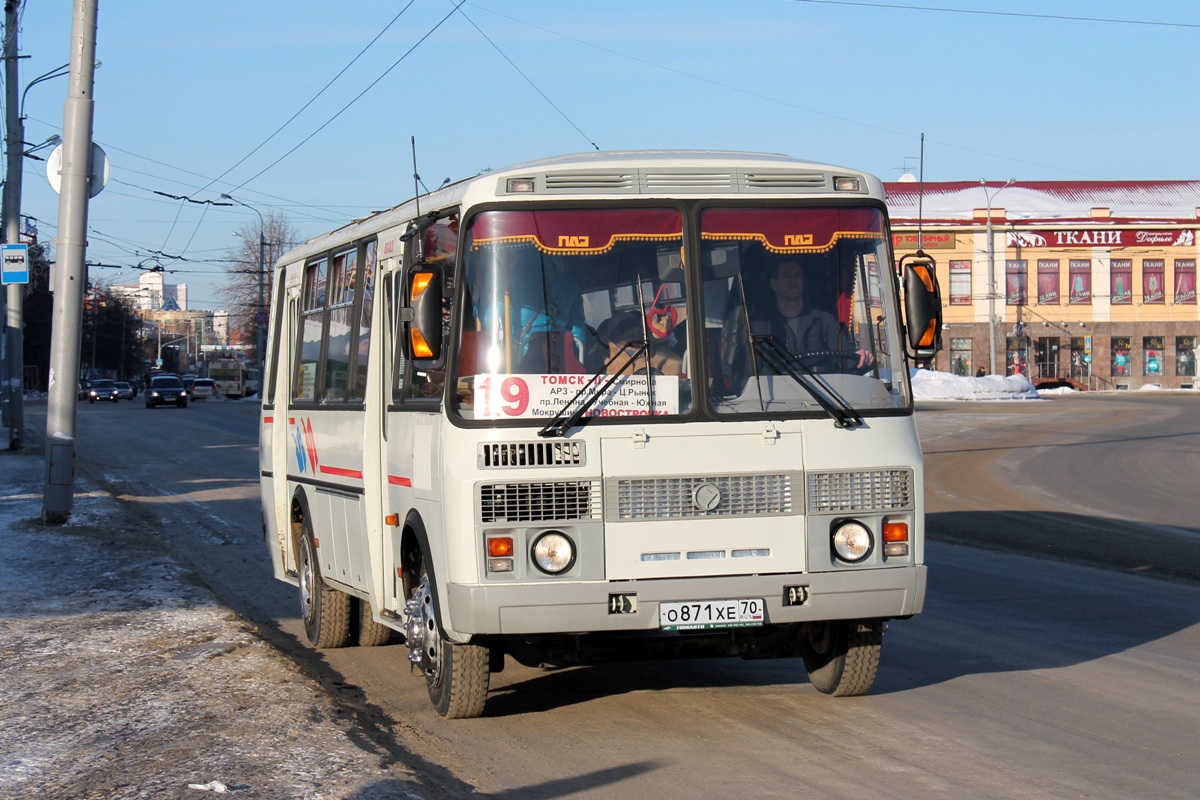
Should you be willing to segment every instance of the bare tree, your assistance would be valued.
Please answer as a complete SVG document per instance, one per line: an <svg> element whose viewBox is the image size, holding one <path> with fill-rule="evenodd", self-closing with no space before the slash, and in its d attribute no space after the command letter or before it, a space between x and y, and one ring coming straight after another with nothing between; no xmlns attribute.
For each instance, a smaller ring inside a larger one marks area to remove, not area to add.
<svg viewBox="0 0 1200 800"><path fill-rule="evenodd" d="M256 316L261 311L264 316L264 330L269 324L271 288L275 261L298 240L298 232L292 228L285 215L276 211L268 211L263 217L263 230L253 221L236 231L237 243L228 255L227 282L217 291L226 303L229 316L229 332L231 343L251 345L256 344L257 328ZM262 274L259 269L260 234L265 242ZM263 303L260 309L260 279L262 288Z"/></svg>

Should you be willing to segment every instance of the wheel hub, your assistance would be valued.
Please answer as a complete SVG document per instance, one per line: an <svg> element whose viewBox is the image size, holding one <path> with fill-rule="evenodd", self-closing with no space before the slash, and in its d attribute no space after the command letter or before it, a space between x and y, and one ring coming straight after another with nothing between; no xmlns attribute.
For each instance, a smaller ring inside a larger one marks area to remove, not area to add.
<svg viewBox="0 0 1200 800"><path fill-rule="evenodd" d="M441 658L441 639L437 627L432 594L426 577L416 588L405 604L405 633L410 652L408 657L411 663L419 667L430 680L436 680L438 676L438 668Z"/></svg>

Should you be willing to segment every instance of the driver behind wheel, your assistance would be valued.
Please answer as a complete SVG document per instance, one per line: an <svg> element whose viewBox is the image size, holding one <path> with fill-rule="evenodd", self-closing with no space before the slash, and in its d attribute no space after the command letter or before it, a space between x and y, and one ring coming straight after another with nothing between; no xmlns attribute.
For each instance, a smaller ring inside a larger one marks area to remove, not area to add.
<svg viewBox="0 0 1200 800"><path fill-rule="evenodd" d="M775 307L771 310L769 319L771 336L793 355L802 357L808 354L846 352L854 352L858 357L857 368L862 369L871 366L874 361L873 352L857 346L850 332L840 324L834 315L826 311L809 305L805 293L805 279L802 265L795 261L783 260L773 264L770 284L775 300Z"/></svg>

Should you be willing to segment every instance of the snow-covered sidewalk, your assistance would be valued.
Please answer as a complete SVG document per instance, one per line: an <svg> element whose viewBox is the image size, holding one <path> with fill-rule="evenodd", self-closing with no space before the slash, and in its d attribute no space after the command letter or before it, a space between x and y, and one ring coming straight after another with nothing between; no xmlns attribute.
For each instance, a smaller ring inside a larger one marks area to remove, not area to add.
<svg viewBox="0 0 1200 800"><path fill-rule="evenodd" d="M216 793L248 798L413 798L421 796L415 776L352 731L353 717L216 598L158 546L154 533L138 530L116 501L78 477L73 512L65 526L44 526L40 520L45 465L39 451L0 451L0 798L204 798Z"/></svg>

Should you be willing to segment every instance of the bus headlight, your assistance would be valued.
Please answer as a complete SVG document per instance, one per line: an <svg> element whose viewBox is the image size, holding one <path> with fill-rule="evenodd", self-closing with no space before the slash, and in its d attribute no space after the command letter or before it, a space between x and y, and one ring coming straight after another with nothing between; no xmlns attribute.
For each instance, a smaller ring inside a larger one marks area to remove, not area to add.
<svg viewBox="0 0 1200 800"><path fill-rule="evenodd" d="M832 534L832 546L838 558L849 563L856 563L862 561L871 553L874 543L872 534L868 528L860 522L849 520L837 524Z"/></svg>
<svg viewBox="0 0 1200 800"><path fill-rule="evenodd" d="M570 569L574 565L575 559L574 545L570 538L560 531L548 531L537 537L532 546L532 559L539 569L548 574L555 575L560 574Z"/></svg>

